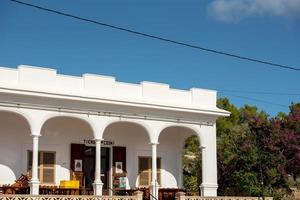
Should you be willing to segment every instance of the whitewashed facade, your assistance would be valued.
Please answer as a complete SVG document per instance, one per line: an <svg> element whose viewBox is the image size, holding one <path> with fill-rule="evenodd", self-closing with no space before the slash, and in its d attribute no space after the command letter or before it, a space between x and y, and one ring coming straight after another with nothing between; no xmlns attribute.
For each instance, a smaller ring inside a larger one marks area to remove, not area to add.
<svg viewBox="0 0 300 200"><path fill-rule="evenodd" d="M39 185L43 184L41 178L46 180L48 174L53 173L53 185L59 185L61 180L70 180L70 175L74 167L72 163L81 159L85 167L76 169L81 171L93 169L93 186L95 195L102 195L102 187L110 188L114 187L114 181L118 174L124 177L126 188L135 188L140 186L140 164L143 157L152 159L149 186L153 195L157 197L157 188L182 188L182 152L185 139L193 134L198 136L202 153L202 184L200 185L202 196L217 196L216 128L215 121L219 116L228 116L229 112L216 108L216 91L194 88L187 91L174 89L165 84L149 82L143 82L139 84L133 84L118 82L113 77L85 74L81 77L77 77L57 74L56 70L22 65L16 69L0 67L0 184L11 184L21 173L25 173L30 169L32 173L31 186L31 194L38 194ZM84 149L84 158L76 159L76 155L72 151L79 151L76 146L71 150L71 144L77 144ZM53 169L45 163L41 167L37 160L48 157L55 161ZM124 156L119 160L115 150L123 149ZM157 163L159 161L160 168L158 174ZM121 169L115 166L120 165ZM88 148L93 145L93 149ZM90 145L91 141L95 143Z"/></svg>

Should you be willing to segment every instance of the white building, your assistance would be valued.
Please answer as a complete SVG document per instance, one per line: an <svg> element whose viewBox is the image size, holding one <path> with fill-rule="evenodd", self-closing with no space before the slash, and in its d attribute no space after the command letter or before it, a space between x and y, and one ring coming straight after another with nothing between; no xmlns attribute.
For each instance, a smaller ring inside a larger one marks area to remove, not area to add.
<svg viewBox="0 0 300 200"><path fill-rule="evenodd" d="M114 77L85 74L81 77L77 77L57 74L57 70L20 65L18 69L6 68L0 68L0 184L11 184L21 174L31 171L32 177L30 184L32 194L38 194L40 185L59 185L61 180L70 180L72 172L80 172L85 176L82 184L93 187L95 195L102 195L102 189L117 187L133 188L146 186L150 188L153 195L157 197L157 188L182 188L182 152L185 139L193 134L198 136L202 153L202 184L200 185L202 196L217 196L216 127L216 119L221 116L228 116L229 112L216 108L216 91L193 88L188 91L172 89L166 84L147 82L136 84L117 82Z"/></svg>

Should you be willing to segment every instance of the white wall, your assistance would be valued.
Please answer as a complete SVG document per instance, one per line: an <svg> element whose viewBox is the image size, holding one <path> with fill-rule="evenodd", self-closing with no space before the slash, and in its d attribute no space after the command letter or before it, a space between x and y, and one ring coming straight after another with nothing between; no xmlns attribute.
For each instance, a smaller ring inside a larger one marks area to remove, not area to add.
<svg viewBox="0 0 300 200"><path fill-rule="evenodd" d="M182 163L182 158L183 150L185 139L195 133L188 129L180 127L171 127L164 130L160 135L159 139L158 152L164 159L162 162L162 174L164 178L162 181L162 187L177 188L177 187L182 188L183 186Z"/></svg>
<svg viewBox="0 0 300 200"><path fill-rule="evenodd" d="M126 146L127 166L129 186L127 187L138 187L138 156L144 156L151 157L151 145L147 133L144 129L137 125L128 123L117 123L112 125L107 128L104 134L104 139L114 141L116 146ZM187 129L181 128L169 128L160 135L158 147L157 156L161 158L162 171L161 172L161 187L168 188L175 188L182 187L182 171L181 160L183 148L184 140L193 133Z"/></svg>
<svg viewBox="0 0 300 200"><path fill-rule="evenodd" d="M45 123L42 129L41 134L42 135L39 139L39 150L50 151L56 151L56 184L58 185L61 180L70 180L70 167L71 143L83 143L84 139L93 139L93 135L91 130L88 124L78 119L72 118L61 117L57 117L49 120Z"/></svg>
<svg viewBox="0 0 300 200"><path fill-rule="evenodd" d="M4 86L11 88L28 89L32 91L53 92L59 94L78 95L116 100L128 101L143 103L148 103L160 105L175 106L179 106L183 108L208 109L219 111L216 107L216 91L211 90L199 89L193 88L189 90L184 90L172 89L168 84L149 82L145 81L138 84L134 84L117 82L114 77L86 74L81 77L70 76L58 74L55 69L37 67L21 65L16 69L4 68L0 67L0 83Z"/></svg>
<svg viewBox="0 0 300 200"><path fill-rule="evenodd" d="M0 134L1 138L0 143L0 184L11 184L23 173L24 175L27 171L27 150L32 150L32 138L28 127L23 119L14 114L9 114L6 112L0 112L0 120L1 124L0 129ZM41 132L42 137L39 137L39 151L56 151L56 184L58 185L61 180L68 180L70 177L70 143L83 143L83 139L93 139L92 133L88 125L80 120L68 118L55 118L48 121L43 128Z"/></svg>
<svg viewBox="0 0 300 200"><path fill-rule="evenodd" d="M24 157L23 149L23 145L30 144L31 140L29 126L27 125L25 120L18 116L12 113L6 112L0 112L0 184L7 184L14 183L14 180L18 178L21 174L27 172L24 170L22 162L26 160L26 157Z"/></svg>
<svg viewBox="0 0 300 200"><path fill-rule="evenodd" d="M116 123L108 126L104 133L104 139L107 140L114 141L116 146L126 146L126 165L128 181L128 187L134 187L138 186L138 156L151 156L151 147L149 138L147 132L141 127L137 125L130 123L120 123Z"/></svg>

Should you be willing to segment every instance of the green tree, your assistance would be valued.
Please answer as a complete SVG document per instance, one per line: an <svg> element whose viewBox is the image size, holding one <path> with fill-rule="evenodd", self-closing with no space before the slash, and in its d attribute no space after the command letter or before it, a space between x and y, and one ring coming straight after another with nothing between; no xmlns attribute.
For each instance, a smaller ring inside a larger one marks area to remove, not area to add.
<svg viewBox="0 0 300 200"><path fill-rule="evenodd" d="M288 194L288 188L291 186L299 186L300 168L300 103L296 104L291 104L289 114L281 113L272 119L264 112L259 110L254 106L246 105L239 109L235 106L226 98L222 98L217 101L218 107L231 112L231 116L217 119L217 146L218 168L218 185L219 183L218 195L239 196L258 196L262 195L269 196L273 196L277 199L282 199L284 195ZM184 183L195 195L201 182L201 159L197 137L189 137L186 142L185 151L185 155L191 155L184 157ZM292 177L292 184L288 178Z"/></svg>
<svg viewBox="0 0 300 200"><path fill-rule="evenodd" d="M258 111L257 107L246 105L239 109L229 103L228 99L219 99L218 106L231 112L231 116L226 118L222 118L217 121L218 151L219 195L258 196L274 193L273 188L274 187L283 183L283 179L277 167L280 162L280 157L277 157L277 152L272 142L275 138L273 133L271 124L266 113L262 111Z"/></svg>
<svg viewBox="0 0 300 200"><path fill-rule="evenodd" d="M201 171L201 152L199 148L199 141L197 136L195 135L194 135L190 137L185 141L185 145L183 157L183 175L184 187L188 190L187 192L191 195L198 195L199 193L199 186L201 183L201 176L202 178Z"/></svg>
<svg viewBox="0 0 300 200"><path fill-rule="evenodd" d="M217 119L217 137L218 173L219 195L255 195L259 193L260 189L259 181L256 172L252 170L256 164L258 156L251 134L247 121L247 116L252 116L256 114L256 110L254 107L246 106L240 110L230 103L226 97L225 99L218 99L217 105L221 108L230 111L231 113L230 117Z"/></svg>

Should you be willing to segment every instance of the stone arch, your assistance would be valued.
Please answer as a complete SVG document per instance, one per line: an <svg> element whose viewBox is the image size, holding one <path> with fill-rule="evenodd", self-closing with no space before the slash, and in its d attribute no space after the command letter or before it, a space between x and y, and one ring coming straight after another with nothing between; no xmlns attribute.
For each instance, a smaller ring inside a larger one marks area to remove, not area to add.
<svg viewBox="0 0 300 200"><path fill-rule="evenodd" d="M84 116L71 114L63 113L61 114L55 114L47 115L41 122L40 128L39 131L40 134L42 130L45 125L51 120L58 118L66 118L78 120L88 125L92 132L94 138L96 138L96 131L97 133L96 127L93 122L89 118Z"/></svg>
<svg viewBox="0 0 300 200"><path fill-rule="evenodd" d="M151 147L150 142L152 137L148 126L144 123L138 120L128 119L120 119L116 118L114 119L110 119L106 124L102 135L103 139L113 141L114 143L113 152L118 152L122 155L124 153L126 154L125 159L121 162L125 162L124 169L128 172L126 176L126 188L133 188L138 186L138 180L137 182L139 176L138 171L138 160L140 156L147 156L151 155ZM114 160L112 164L114 167ZM122 159L125 157L121 156L124 157L118 159Z"/></svg>
<svg viewBox="0 0 300 200"><path fill-rule="evenodd" d="M203 135L201 131L200 132L200 127L197 127L197 125L183 124L175 124L171 123L173 124L166 124L162 126L157 136L157 140L159 143L159 138L163 132L164 131L168 129L169 128L174 128L179 127L193 132L193 134L197 135L199 142L199 143L201 147L204 143L205 144Z"/></svg>
<svg viewBox="0 0 300 200"><path fill-rule="evenodd" d="M196 125L177 124L173 124L169 123L171 124L166 124L162 127L157 139L158 143L158 155L161 154L165 159L161 161L162 163L162 172L161 172L164 176L165 180L162 180L162 184L163 186L167 185L171 185L173 187L183 187L183 153L185 143L187 139L193 135L197 137L199 144L199 150L201 153L200 147L203 143L202 140L202 136L201 132ZM179 167L173 167L177 165Z"/></svg>
<svg viewBox="0 0 300 200"><path fill-rule="evenodd" d="M152 142L154 137L151 133L151 130L149 126L145 123L139 120L121 119L123 120L117 119L112 119L108 121L107 122L104 126L102 134L102 139L104 135L104 134L107 129L115 124L121 123L125 124L125 123L139 127L143 129L147 134L149 142Z"/></svg>
<svg viewBox="0 0 300 200"><path fill-rule="evenodd" d="M9 113L14 114L22 118L26 123L29 127L30 130L30 134L32 134L33 128L34 130L31 117L26 113L16 109L6 109L0 108L0 112L5 112Z"/></svg>
<svg viewBox="0 0 300 200"><path fill-rule="evenodd" d="M41 136L39 139L39 151L44 152L52 153L55 165L54 166L54 184L58 185L61 180L69 180L71 177L72 168L73 164L72 155L72 144L84 145L84 140L89 140L95 138L95 127L93 123L89 118L83 115L79 115L67 113L51 113L44 116L40 121L40 130L39 132ZM84 151L84 149L79 149L80 152ZM40 179L42 184L43 179Z"/></svg>

